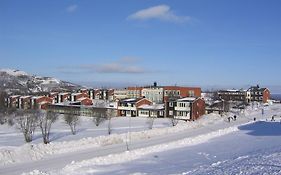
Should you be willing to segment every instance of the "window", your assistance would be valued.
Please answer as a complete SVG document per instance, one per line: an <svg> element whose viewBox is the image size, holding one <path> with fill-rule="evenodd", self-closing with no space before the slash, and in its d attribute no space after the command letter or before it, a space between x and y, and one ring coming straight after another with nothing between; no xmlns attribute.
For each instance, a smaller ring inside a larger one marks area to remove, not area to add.
<svg viewBox="0 0 281 175"><path fill-rule="evenodd" d="M173 102L169 102L169 107L173 107Z"/></svg>
<svg viewBox="0 0 281 175"><path fill-rule="evenodd" d="M169 115L173 115L173 111L169 111Z"/></svg>
<svg viewBox="0 0 281 175"><path fill-rule="evenodd" d="M194 90L190 90L189 92L189 96L192 97L195 95Z"/></svg>

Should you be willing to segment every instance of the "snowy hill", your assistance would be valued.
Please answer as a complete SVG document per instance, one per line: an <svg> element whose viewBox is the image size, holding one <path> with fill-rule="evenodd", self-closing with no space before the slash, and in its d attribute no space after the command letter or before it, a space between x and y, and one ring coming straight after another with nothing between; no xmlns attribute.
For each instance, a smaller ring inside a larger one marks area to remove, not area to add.
<svg viewBox="0 0 281 175"><path fill-rule="evenodd" d="M70 90L80 88L80 86L67 82L59 80L55 78L49 77L43 77L39 76L31 75L23 71L10 69L0 69L0 90L4 90L8 93L16 93L25 94L29 93L46 92L54 90Z"/></svg>

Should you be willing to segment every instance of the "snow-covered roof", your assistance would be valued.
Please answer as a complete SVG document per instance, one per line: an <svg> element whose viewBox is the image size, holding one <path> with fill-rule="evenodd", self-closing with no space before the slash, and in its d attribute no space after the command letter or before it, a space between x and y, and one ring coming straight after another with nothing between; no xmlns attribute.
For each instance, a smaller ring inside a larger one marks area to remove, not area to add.
<svg viewBox="0 0 281 175"><path fill-rule="evenodd" d="M159 104L149 105L145 104L138 107L141 109L154 110L160 110L164 109L164 104Z"/></svg>
<svg viewBox="0 0 281 175"><path fill-rule="evenodd" d="M78 98L77 101L82 101L90 98L84 97L80 98Z"/></svg>
<svg viewBox="0 0 281 175"><path fill-rule="evenodd" d="M69 93L65 92L63 93L59 93L59 95L69 95Z"/></svg>
<svg viewBox="0 0 281 175"><path fill-rule="evenodd" d="M121 100L124 102L133 102L137 101L137 99L131 98L132 99L127 99Z"/></svg>
<svg viewBox="0 0 281 175"><path fill-rule="evenodd" d="M81 93L72 93L71 95L75 96L83 94Z"/></svg>
<svg viewBox="0 0 281 175"><path fill-rule="evenodd" d="M14 96L10 96L10 98L17 98L21 96L19 95L12 95Z"/></svg>
<svg viewBox="0 0 281 175"><path fill-rule="evenodd" d="M187 97L185 98L179 99L176 101L183 101L181 102L188 101L193 101L197 98L193 97Z"/></svg>
<svg viewBox="0 0 281 175"><path fill-rule="evenodd" d="M20 98L22 99L26 98L30 98L32 96L22 96Z"/></svg>
<svg viewBox="0 0 281 175"><path fill-rule="evenodd" d="M43 96L33 96L32 99L39 99L45 97Z"/></svg>

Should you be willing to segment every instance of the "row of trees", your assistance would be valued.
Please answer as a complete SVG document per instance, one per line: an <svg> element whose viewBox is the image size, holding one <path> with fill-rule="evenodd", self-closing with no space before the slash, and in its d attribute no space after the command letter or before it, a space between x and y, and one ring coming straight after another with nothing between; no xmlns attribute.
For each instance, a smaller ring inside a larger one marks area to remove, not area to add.
<svg viewBox="0 0 281 175"><path fill-rule="evenodd" d="M49 110L45 111L33 109L24 110L20 109L4 108L0 108L0 123L2 124L7 123L11 126L15 125L18 130L22 133L26 142L32 142L33 138L36 128L40 128L42 134L43 142L46 144L50 142L50 133L52 124L56 122L59 116L59 114ZM104 121L108 120L107 128L108 130L108 134L112 134L112 130L111 119L116 115L116 111L112 109L107 110L105 109L92 109L89 116L93 118L94 125L98 126ZM71 133L74 135L77 133L77 126L80 121L79 116L75 110L76 109L69 109L66 114L63 115L63 118L66 124L69 125Z"/></svg>

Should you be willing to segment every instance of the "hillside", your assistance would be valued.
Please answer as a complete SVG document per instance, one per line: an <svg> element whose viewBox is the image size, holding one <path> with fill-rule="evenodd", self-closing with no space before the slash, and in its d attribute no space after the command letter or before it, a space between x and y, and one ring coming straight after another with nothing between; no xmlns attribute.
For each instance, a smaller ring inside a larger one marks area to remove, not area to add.
<svg viewBox="0 0 281 175"><path fill-rule="evenodd" d="M0 69L0 89L5 91L10 94L27 94L43 92L47 92L56 90L58 91L69 90L73 90L79 88L81 88L81 86L68 82L59 80L55 78L51 77L44 77L33 75L31 75L23 71L10 69Z"/></svg>

